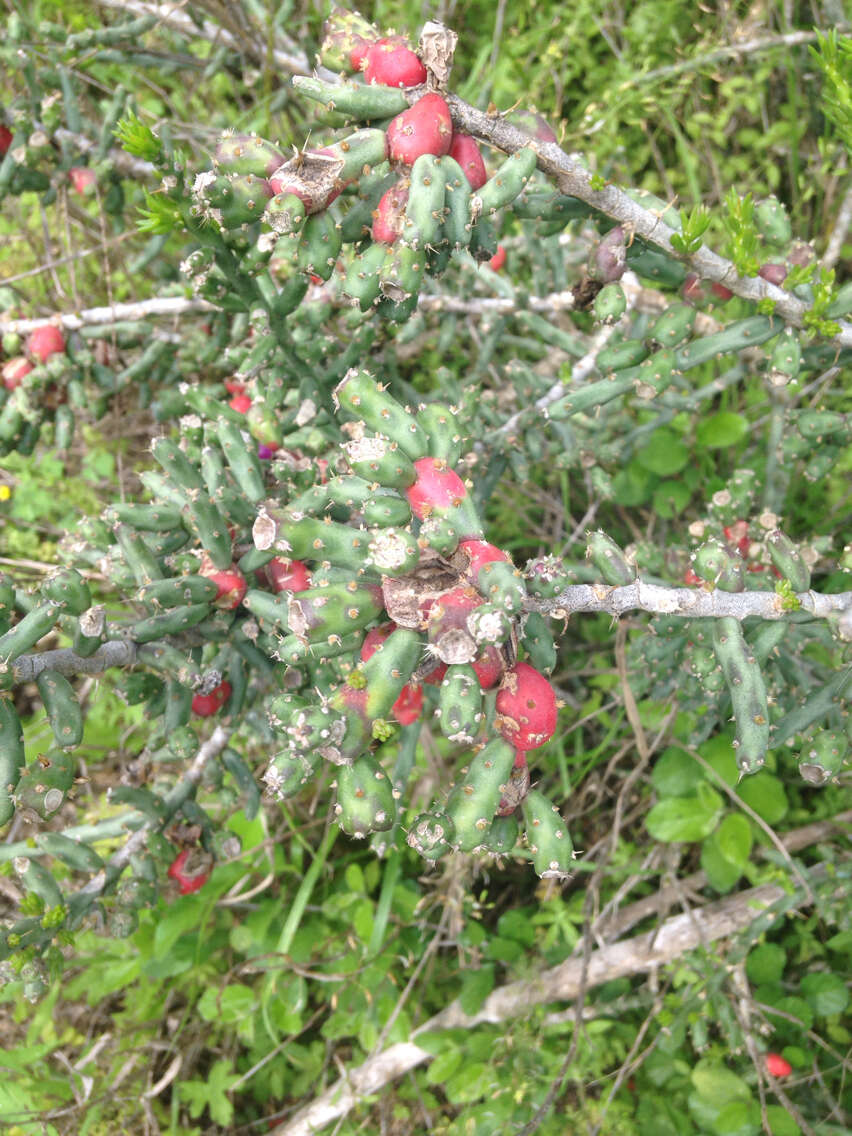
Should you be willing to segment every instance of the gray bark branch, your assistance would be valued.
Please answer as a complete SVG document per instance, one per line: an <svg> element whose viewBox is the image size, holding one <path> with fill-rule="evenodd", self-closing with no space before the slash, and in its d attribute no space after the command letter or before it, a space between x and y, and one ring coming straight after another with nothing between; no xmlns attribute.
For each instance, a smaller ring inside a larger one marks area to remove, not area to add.
<svg viewBox="0 0 852 1136"><path fill-rule="evenodd" d="M17 684L34 681L43 670L52 669L67 677L79 674L98 674L111 667L132 665L136 658L136 643L131 640L112 640L103 644L95 653L88 657L79 656L70 647L19 656L12 665L14 680Z"/></svg>

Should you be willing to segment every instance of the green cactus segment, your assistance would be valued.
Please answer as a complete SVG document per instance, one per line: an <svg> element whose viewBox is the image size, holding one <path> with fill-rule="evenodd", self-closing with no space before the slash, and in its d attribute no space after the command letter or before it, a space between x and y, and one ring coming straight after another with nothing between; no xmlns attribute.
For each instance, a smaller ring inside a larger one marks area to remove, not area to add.
<svg viewBox="0 0 852 1136"><path fill-rule="evenodd" d="M370 533L343 524L308 516L293 516L267 503L253 525L253 535L256 547L262 550L273 548L290 559L310 559L350 568L354 571L367 563Z"/></svg>
<svg viewBox="0 0 852 1136"><path fill-rule="evenodd" d="M684 651L684 662L687 670L699 683L702 689L710 693L717 693L724 687L724 675L712 648L689 642Z"/></svg>
<svg viewBox="0 0 852 1136"><path fill-rule="evenodd" d="M363 632L359 630L343 635L331 634L325 640L317 639L306 641L294 635L289 635L280 639L275 646L275 657L285 664L294 665L308 661L319 661L341 656L351 656L358 653L364 638ZM287 613L285 608L285 619Z"/></svg>
<svg viewBox="0 0 852 1136"><path fill-rule="evenodd" d="M17 808L30 808L44 819L54 814L63 804L66 794L73 784L76 766L71 755L65 749L53 748L45 755L40 756L23 770L17 785L12 794L12 799Z"/></svg>
<svg viewBox="0 0 852 1136"><path fill-rule="evenodd" d="M319 79L305 76L294 76L293 85L305 96L324 105L327 109L364 121L382 119L397 115L408 108L408 100L402 91L394 88L354 81L339 83L327 83Z"/></svg>
<svg viewBox="0 0 852 1136"><path fill-rule="evenodd" d="M263 780L269 792L278 800L286 800L298 794L304 786L312 781L320 761L320 753L316 751L294 751L290 749L284 749L273 756L263 776Z"/></svg>
<svg viewBox="0 0 852 1136"><path fill-rule="evenodd" d="M806 410L798 413L795 419L796 428L804 439L816 441L826 437L834 437L848 435L850 431L850 416L835 412L820 410Z"/></svg>
<svg viewBox="0 0 852 1136"><path fill-rule="evenodd" d="M481 605L471 612L466 621L467 629L477 645L483 647L490 645L498 646L507 642L510 638L513 627L512 620L503 606L488 603Z"/></svg>
<svg viewBox="0 0 852 1136"><path fill-rule="evenodd" d="M749 651L739 621L732 617L724 617L717 620L714 626L714 649L722 669L732 702L736 727L735 745L737 762L742 775L756 772L764 765L769 744L769 715L766 689L760 667Z"/></svg>
<svg viewBox="0 0 852 1136"><path fill-rule="evenodd" d="M327 705L310 707L300 711L294 718L287 731L291 747L296 752L307 754L313 749L324 759L336 765L348 765L370 747L372 739L366 720L357 708L345 704L345 688L341 688L337 706Z"/></svg>
<svg viewBox="0 0 852 1136"><path fill-rule="evenodd" d="M780 250L786 251L792 239L792 230L789 218L784 207L773 194L756 205L754 211L754 219L757 230L765 242Z"/></svg>
<svg viewBox="0 0 852 1136"><path fill-rule="evenodd" d="M114 533L121 551L125 564L140 587L163 578L164 572L156 557L152 552L141 535L126 525L115 525Z"/></svg>
<svg viewBox="0 0 852 1136"><path fill-rule="evenodd" d="M446 190L446 173L440 159L430 154L425 154L417 158L411 169L409 194L405 209L405 215L401 237L402 241L416 248L437 245L443 238L444 210Z"/></svg>
<svg viewBox="0 0 852 1136"><path fill-rule="evenodd" d="M780 574L790 582L794 592L799 593L807 591L810 587L811 581L810 569L794 544L784 533L777 529L768 534L766 541L768 552L773 565Z"/></svg>
<svg viewBox="0 0 852 1136"><path fill-rule="evenodd" d="M41 587L44 598L58 604L62 605L65 611L73 615L81 615L91 606L92 600L91 594L88 584L78 571L72 568L68 568L59 571L46 579Z"/></svg>
<svg viewBox="0 0 852 1136"><path fill-rule="evenodd" d="M781 329L780 321L776 318L758 315L731 323L723 331L699 338L676 350L675 355L677 369L684 371L713 359L718 355L722 355L759 345L776 335Z"/></svg>
<svg viewBox="0 0 852 1136"><path fill-rule="evenodd" d="M283 193L275 196L269 200L264 215L264 219L274 232L283 235L295 234L299 232L306 219L306 206L298 195L291 193Z"/></svg>
<svg viewBox="0 0 852 1136"><path fill-rule="evenodd" d="M517 845L520 834L520 826L517 820L512 814L508 816L498 816L494 818L482 841L482 848L486 851L498 856L509 855Z"/></svg>
<svg viewBox="0 0 852 1136"><path fill-rule="evenodd" d="M843 767L849 746L847 737L839 732L825 729L816 729L804 742L799 759L799 772L803 779L812 785L823 785L838 775Z"/></svg>
<svg viewBox="0 0 852 1136"><path fill-rule="evenodd" d="M628 563L622 551L614 541L601 530L589 534L587 542L586 557L590 559L606 584L615 587L632 584L635 580L636 572Z"/></svg>
<svg viewBox="0 0 852 1136"><path fill-rule="evenodd" d="M235 481L240 491L255 505L259 504L266 495L263 470L255 449L247 444L239 427L222 417L217 424L218 438Z"/></svg>
<svg viewBox="0 0 852 1136"><path fill-rule="evenodd" d="M364 627L377 618L383 609L383 600L379 589L358 587L352 583L313 588L289 596L289 627L291 632L299 637L314 640L327 637L332 634L343 635Z"/></svg>
<svg viewBox="0 0 852 1136"><path fill-rule="evenodd" d="M448 666L439 691L438 719L442 733L451 741L467 745L473 743L479 731L482 720L482 690L476 672L470 664L453 664Z"/></svg>
<svg viewBox="0 0 852 1136"><path fill-rule="evenodd" d="M455 468L461 458L464 446L464 439L460 431L456 414L452 408L440 403L430 403L419 407L416 416L417 421L428 437L428 451L431 457L444 461L451 468Z"/></svg>
<svg viewBox="0 0 852 1136"><path fill-rule="evenodd" d="M212 603L218 596L218 586L207 577L198 575L184 575L155 581L140 588L137 597L140 602L163 608L181 607L190 604Z"/></svg>
<svg viewBox="0 0 852 1136"><path fill-rule="evenodd" d="M397 627L377 647L366 661L361 662L355 674L365 685L364 711L370 719L389 718L394 704L411 678L421 660L423 643L420 635L413 630Z"/></svg>
<svg viewBox="0 0 852 1136"><path fill-rule="evenodd" d="M215 175L210 171L199 175L193 188L193 196L202 215L215 219L224 230L235 230L259 220L264 213L271 194L269 185L265 178L250 174L231 174Z"/></svg>
<svg viewBox="0 0 852 1136"><path fill-rule="evenodd" d="M73 688L67 678L52 669L45 669L37 676L36 683L57 745L64 747L72 747L79 744L83 735L83 716Z"/></svg>
<svg viewBox="0 0 852 1136"><path fill-rule="evenodd" d="M413 462L429 454L429 443L428 436L412 415L383 389L368 372L352 368L334 391L335 406L347 410L353 417L362 419L370 430L390 437Z"/></svg>
<svg viewBox="0 0 852 1136"><path fill-rule="evenodd" d="M107 524L124 523L139 531L163 533L181 529L184 525L180 509L172 506L148 504L132 504L116 503L105 509L104 518Z"/></svg>
<svg viewBox="0 0 852 1136"><path fill-rule="evenodd" d="M638 366L650 353L644 340L634 339L628 339L605 348L596 357L596 368L598 372L607 375L617 373L627 368Z"/></svg>
<svg viewBox="0 0 852 1136"><path fill-rule="evenodd" d="M328 280L332 273L342 246L341 230L330 213L322 212L308 218L302 230L297 259L298 267L303 271L317 276L323 280Z"/></svg>
<svg viewBox="0 0 852 1136"><path fill-rule="evenodd" d="M593 305L595 317L600 322L611 324L620 319L627 309L627 299L624 291L619 283L608 283L598 292Z"/></svg>
<svg viewBox="0 0 852 1136"><path fill-rule="evenodd" d="M391 782L373 755L365 754L350 765L340 767L337 779L337 802L335 809L338 822L343 831L352 837L363 838L372 832L385 831L391 828L396 818L396 807Z"/></svg>
<svg viewBox="0 0 852 1136"><path fill-rule="evenodd" d="M285 599L276 597L265 591L257 589L248 589L243 598L243 606L260 621L262 627L266 625L285 630L289 630L289 608Z"/></svg>
<svg viewBox="0 0 852 1136"><path fill-rule="evenodd" d="M502 739L494 739L473 757L462 781L454 787L447 802L446 811L456 830L456 846L463 851L471 851L482 843L485 834L493 820L500 801L503 786L509 780L515 757L514 748Z"/></svg>
<svg viewBox="0 0 852 1136"><path fill-rule="evenodd" d="M151 443L151 451L155 459L171 481L185 491L194 490L204 490L205 486L200 473L183 452L174 442L162 436Z"/></svg>
<svg viewBox="0 0 852 1136"><path fill-rule="evenodd" d="M10 663L29 650L54 627L62 610L61 605L49 601L41 604L23 616L15 626L0 637L0 665Z"/></svg>
<svg viewBox="0 0 852 1136"><path fill-rule="evenodd" d="M73 648L75 653L85 658L91 657L106 639L106 619L104 607L99 605L91 608L76 619L76 625L73 635Z"/></svg>
<svg viewBox="0 0 852 1136"><path fill-rule="evenodd" d="M801 364L801 346L797 336L791 328L786 328L776 341L772 349L770 367L769 379L773 386L783 386L798 375Z"/></svg>
<svg viewBox="0 0 852 1136"><path fill-rule="evenodd" d="M555 668L558 659L555 639L549 623L539 612L530 612L525 617L522 623L520 642L531 663L536 669L545 674L551 674Z"/></svg>
<svg viewBox="0 0 852 1136"><path fill-rule="evenodd" d="M573 845L565 823L558 809L538 790L533 789L528 792L521 805L527 844L532 854L534 870L542 878L566 878L570 873L573 857Z"/></svg>
<svg viewBox="0 0 852 1136"><path fill-rule="evenodd" d="M163 711L163 733L167 739L174 731L188 725L190 720L192 704L192 692L176 680L169 678L166 683L165 694L165 705Z"/></svg>
<svg viewBox="0 0 852 1136"><path fill-rule="evenodd" d="M565 565L562 559L555 556L549 555L529 561L523 574L529 591L534 595L544 599L555 599L571 585L576 582L575 578Z"/></svg>
<svg viewBox="0 0 852 1136"><path fill-rule="evenodd" d="M63 901L62 894L53 875L39 860L22 856L14 858L13 865L26 891L39 897L47 909L62 907Z"/></svg>
<svg viewBox="0 0 852 1136"><path fill-rule="evenodd" d="M389 489L380 489L363 505L362 510L365 523L370 527L404 526L410 523L412 514L408 503L396 493Z"/></svg>
<svg viewBox="0 0 852 1136"><path fill-rule="evenodd" d="M202 684L202 672L186 656L181 650L171 644L157 643L152 646L148 645L142 646L137 650L137 662L146 666L182 684L197 688Z"/></svg>
<svg viewBox="0 0 852 1136"><path fill-rule="evenodd" d="M342 287L343 292L358 302L361 311L367 311L379 298L381 287L381 275L385 262L391 258L391 248L383 243L376 242L368 246L361 255L356 255L349 267L345 276Z"/></svg>
<svg viewBox="0 0 852 1136"><path fill-rule="evenodd" d="M233 562L232 543L227 521L218 508L203 491L194 491L187 494L186 513L189 526L196 535L217 569L228 569Z"/></svg>
<svg viewBox="0 0 852 1136"><path fill-rule="evenodd" d="M395 577L409 574L417 565L420 558L420 550L417 540L408 530L389 527L375 531L368 544L369 559L371 566L383 576Z"/></svg>
<svg viewBox="0 0 852 1136"><path fill-rule="evenodd" d="M723 544L713 539L701 545L691 557L693 569L700 578L727 592L738 592L743 590L745 582L744 566L742 558L732 552Z"/></svg>
<svg viewBox="0 0 852 1136"><path fill-rule="evenodd" d="M648 334L649 338L664 347L673 348L677 347L690 337L697 318L697 309L690 304L671 304L662 314L651 327Z"/></svg>
<svg viewBox="0 0 852 1136"><path fill-rule="evenodd" d="M0 571L0 635L4 634L9 629L15 610L15 590L10 578Z"/></svg>
<svg viewBox="0 0 852 1136"><path fill-rule="evenodd" d="M279 150L269 142L257 135L226 134L221 139L215 152L213 161L214 165L228 172L244 175L251 174L261 178L266 178L283 163L284 159Z"/></svg>
<svg viewBox="0 0 852 1136"><path fill-rule="evenodd" d="M522 192L537 166L537 153L530 147L524 147L511 155L472 197L472 210L476 216L482 215L487 216L513 202Z"/></svg>
<svg viewBox="0 0 852 1136"><path fill-rule="evenodd" d="M60 860L73 871L80 871L92 874L102 870L105 861L87 844L80 840L76 840L59 833L45 832L36 835L36 844L49 855Z"/></svg>
<svg viewBox="0 0 852 1136"><path fill-rule="evenodd" d="M344 443L342 447L350 467L356 475L386 488L397 489L406 489L416 480L416 472L413 464L396 442L382 434L365 434Z"/></svg>
<svg viewBox="0 0 852 1136"><path fill-rule="evenodd" d="M455 841L455 828L449 817L439 812L420 814L413 823L406 837L407 844L424 859L436 860L450 852Z"/></svg>
<svg viewBox="0 0 852 1136"><path fill-rule="evenodd" d="M9 795L16 789L25 760L25 752L22 725L11 698L0 697L0 826L4 825L12 816L15 810Z"/></svg>
<svg viewBox="0 0 852 1136"><path fill-rule="evenodd" d="M404 244L400 241L390 248L389 255L384 261L379 273L380 291L386 299L399 304L413 297L419 292L426 266L426 253L422 248Z"/></svg>
<svg viewBox="0 0 852 1136"><path fill-rule="evenodd" d="M550 223L558 223L562 229L570 220L585 219L595 214L595 209L578 198L566 195L555 194L547 191L527 191L514 203L513 212L518 218Z"/></svg>
<svg viewBox="0 0 852 1136"><path fill-rule="evenodd" d="M131 629L132 638L138 643L145 644L169 635L176 635L200 623L211 613L210 603L199 603L174 608L140 621L133 625Z"/></svg>
<svg viewBox="0 0 852 1136"><path fill-rule="evenodd" d="M340 161L341 165L338 176L341 181L346 182L352 179L358 179L387 160L387 136L382 129L365 128L357 131L340 141L326 148L321 155L324 160ZM308 155L302 155L302 163L311 156L309 151Z"/></svg>
<svg viewBox="0 0 852 1136"><path fill-rule="evenodd" d="M471 219L471 187L468 179L459 165L452 157L446 155L438 160L443 171L445 186L445 211L443 234L451 250L466 248L470 244L472 230Z"/></svg>
<svg viewBox="0 0 852 1136"><path fill-rule="evenodd" d="M231 747L225 747L221 755L222 764L231 775L244 800L243 810L247 820L251 820L256 816L260 806L260 792L253 774L240 754Z"/></svg>
<svg viewBox="0 0 852 1136"><path fill-rule="evenodd" d="M313 486L288 502L287 511L290 515L306 514L320 516L335 506L343 506L357 513L375 494L375 483L359 475L343 475L330 478L326 483Z"/></svg>

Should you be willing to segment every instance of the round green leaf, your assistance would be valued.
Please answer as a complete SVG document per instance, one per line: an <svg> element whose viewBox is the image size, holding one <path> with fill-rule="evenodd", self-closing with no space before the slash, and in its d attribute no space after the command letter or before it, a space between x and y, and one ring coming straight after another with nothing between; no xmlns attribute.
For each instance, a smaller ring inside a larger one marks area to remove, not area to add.
<svg viewBox="0 0 852 1136"><path fill-rule="evenodd" d="M754 984L773 983L779 982L783 973L786 962L786 953L783 948L774 943L764 943L750 951L746 960L746 971L749 981Z"/></svg>
<svg viewBox="0 0 852 1136"><path fill-rule="evenodd" d="M748 1101L751 1095L747 1083L719 1062L711 1058L702 1058L697 1062L690 1075L693 1084L701 1097L713 1103L717 1108L735 1100Z"/></svg>
<svg viewBox="0 0 852 1136"><path fill-rule="evenodd" d="M689 503L692 493L684 481L666 480L657 486L653 495L653 503L655 511L664 519L668 519L682 512Z"/></svg>
<svg viewBox="0 0 852 1136"><path fill-rule="evenodd" d="M788 803L783 784L777 777L764 770L752 775L744 777L738 786L737 791L742 800L769 824L775 824L785 816L788 810Z"/></svg>
<svg viewBox="0 0 852 1136"><path fill-rule="evenodd" d="M711 887L721 894L729 893L743 874L740 867L724 857L719 850L714 832L702 843L701 860L701 868L705 873Z"/></svg>
<svg viewBox="0 0 852 1136"><path fill-rule="evenodd" d="M751 827L746 817L741 814L728 814L722 821L714 836L717 848L722 855L735 866L742 868L748 860L752 844L752 836Z"/></svg>
<svg viewBox="0 0 852 1136"><path fill-rule="evenodd" d="M725 448L736 444L745 436L749 428L748 420L739 414L723 411L711 416L700 423L696 432L696 441L705 448Z"/></svg>
<svg viewBox="0 0 852 1136"><path fill-rule="evenodd" d="M800 1136L801 1130L785 1108L779 1105L767 1105L767 1118L772 1136Z"/></svg>
<svg viewBox="0 0 852 1136"><path fill-rule="evenodd" d="M713 1124L714 1132L719 1136L756 1136L761 1131L760 1112L754 1101L736 1100L728 1103L720 1111Z"/></svg>
<svg viewBox="0 0 852 1136"><path fill-rule="evenodd" d="M679 435L670 430L663 428L655 431L649 444L636 454L636 461L650 472L666 478L682 470L689 463L691 455L689 447L685 445Z"/></svg>
<svg viewBox="0 0 852 1136"><path fill-rule="evenodd" d="M704 779L703 771L699 764L680 748L673 746L663 751L654 766L651 776L651 781L658 796L662 798L688 796L693 794L698 783Z"/></svg>
<svg viewBox="0 0 852 1136"><path fill-rule="evenodd" d="M849 1003L849 993L845 984L838 976L830 973L812 973L804 977L801 983L801 990L817 1017L827 1017L844 1012Z"/></svg>
<svg viewBox="0 0 852 1136"><path fill-rule="evenodd" d="M712 832L716 824L722 805L721 797L707 785L710 794L672 798L661 801L651 809L645 820L646 828L653 838L662 842L692 842L702 840Z"/></svg>

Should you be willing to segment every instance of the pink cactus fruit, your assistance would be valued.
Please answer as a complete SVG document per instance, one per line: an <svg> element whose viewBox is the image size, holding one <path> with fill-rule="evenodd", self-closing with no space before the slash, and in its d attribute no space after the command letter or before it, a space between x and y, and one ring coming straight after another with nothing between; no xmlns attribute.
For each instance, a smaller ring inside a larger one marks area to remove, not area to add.
<svg viewBox="0 0 852 1136"><path fill-rule="evenodd" d="M449 106L441 95L433 92L423 96L407 110L402 112L391 121L387 129L388 153L391 161L412 166L417 158L426 154L441 156L448 152L452 141L453 128Z"/></svg>
<svg viewBox="0 0 852 1136"><path fill-rule="evenodd" d="M557 705L555 692L548 679L528 663L518 662L506 672L496 698L497 728L507 740L519 750L526 751L541 746L553 736L557 721Z"/></svg>
<svg viewBox="0 0 852 1136"><path fill-rule="evenodd" d="M403 229L405 209L408 199L410 182L408 178L404 178L385 192L373 213L372 237L374 241L392 245L399 237Z"/></svg>
<svg viewBox="0 0 852 1136"><path fill-rule="evenodd" d="M484 161L478 145L474 138L464 133L454 133L448 153L458 164L464 173L473 191L480 189L487 179L487 173Z"/></svg>
<svg viewBox="0 0 852 1136"><path fill-rule="evenodd" d="M428 517L435 508L447 509L467 496L467 491L461 478L444 460L431 457L423 457L414 462L417 477L415 481L405 492L413 513L422 520Z"/></svg>
<svg viewBox="0 0 852 1136"><path fill-rule="evenodd" d="M383 37L368 47L363 57L363 68L365 80L369 83L401 88L418 86L426 81L426 69L421 60L401 36Z"/></svg>

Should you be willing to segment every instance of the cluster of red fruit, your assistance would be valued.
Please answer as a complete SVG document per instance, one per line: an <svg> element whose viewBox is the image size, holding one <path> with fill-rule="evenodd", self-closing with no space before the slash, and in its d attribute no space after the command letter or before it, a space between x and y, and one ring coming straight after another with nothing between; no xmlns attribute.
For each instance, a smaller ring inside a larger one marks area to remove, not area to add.
<svg viewBox="0 0 852 1136"><path fill-rule="evenodd" d="M64 335L58 327L51 325L38 328L31 333L26 342L24 355L16 356L6 361L0 372L3 385L7 390L14 390L21 384L26 375L30 373L36 364L46 362L51 355L65 353L66 347Z"/></svg>

